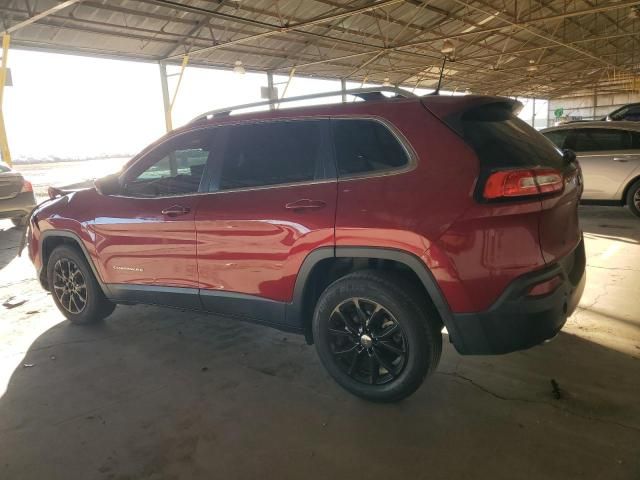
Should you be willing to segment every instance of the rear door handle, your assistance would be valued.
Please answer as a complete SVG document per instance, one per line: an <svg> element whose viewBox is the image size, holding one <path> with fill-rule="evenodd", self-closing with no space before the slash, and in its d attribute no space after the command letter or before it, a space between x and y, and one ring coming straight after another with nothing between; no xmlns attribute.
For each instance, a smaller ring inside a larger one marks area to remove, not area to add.
<svg viewBox="0 0 640 480"><path fill-rule="evenodd" d="M178 205L175 205L163 210L162 209L162 214L167 216L174 217L182 215L184 215L190 212L190 208Z"/></svg>
<svg viewBox="0 0 640 480"><path fill-rule="evenodd" d="M293 210L318 209L326 207L326 202L320 200L302 199L296 201L288 203L285 206L286 209Z"/></svg>
<svg viewBox="0 0 640 480"><path fill-rule="evenodd" d="M614 156L613 161L620 162L627 162L630 160L626 157L615 157Z"/></svg>

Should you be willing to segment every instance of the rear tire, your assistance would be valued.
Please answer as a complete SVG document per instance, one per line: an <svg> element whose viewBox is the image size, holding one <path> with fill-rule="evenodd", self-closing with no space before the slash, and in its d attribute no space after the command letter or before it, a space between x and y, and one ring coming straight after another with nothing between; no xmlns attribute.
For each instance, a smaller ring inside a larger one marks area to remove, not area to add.
<svg viewBox="0 0 640 480"><path fill-rule="evenodd" d="M428 302L423 293L403 278L391 272L385 272L365 270L346 275L329 286L322 294L316 306L313 323L314 340L319 357L330 375L346 390L364 399L380 402L395 402L407 397L417 390L426 376L433 372L439 363L442 347L441 325L439 319L430 313Z"/></svg>
<svg viewBox="0 0 640 480"><path fill-rule="evenodd" d="M85 257L77 249L63 245L55 248L49 258L47 265L47 280L55 303L62 314L74 324L86 324L98 322L112 313L116 305L106 298L91 269Z"/></svg>
<svg viewBox="0 0 640 480"><path fill-rule="evenodd" d="M626 199L626 204L631 212L636 216L640 218L640 178L632 184L627 192Z"/></svg>

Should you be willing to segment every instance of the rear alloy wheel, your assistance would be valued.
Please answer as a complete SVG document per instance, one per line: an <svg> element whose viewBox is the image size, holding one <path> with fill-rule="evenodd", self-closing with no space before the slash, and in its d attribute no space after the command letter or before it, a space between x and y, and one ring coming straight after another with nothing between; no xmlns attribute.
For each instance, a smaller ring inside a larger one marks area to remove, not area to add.
<svg viewBox="0 0 640 480"><path fill-rule="evenodd" d="M96 322L108 316L113 312L115 305L106 298L91 269L84 256L76 249L65 245L54 248L49 258L47 266L47 276L48 284L57 307L72 323L85 324Z"/></svg>
<svg viewBox="0 0 640 480"><path fill-rule="evenodd" d="M347 275L330 285L321 296L316 307L313 323L314 342L321 360L333 378L342 386L353 394L372 401L388 402L397 401L410 395L420 386L424 378L435 369L439 361L442 343L439 320L430 314L423 292L392 272L362 271Z"/></svg>
<svg viewBox="0 0 640 480"><path fill-rule="evenodd" d="M352 297L339 304L330 315L328 332L331 349L335 361L345 373L355 380L365 384L380 385L393 380L401 374L406 365L408 343L403 329L394 317L385 307L370 299Z"/></svg>
<svg viewBox="0 0 640 480"><path fill-rule="evenodd" d="M640 218L640 180L638 180L632 184L627 192L626 203L632 213Z"/></svg>

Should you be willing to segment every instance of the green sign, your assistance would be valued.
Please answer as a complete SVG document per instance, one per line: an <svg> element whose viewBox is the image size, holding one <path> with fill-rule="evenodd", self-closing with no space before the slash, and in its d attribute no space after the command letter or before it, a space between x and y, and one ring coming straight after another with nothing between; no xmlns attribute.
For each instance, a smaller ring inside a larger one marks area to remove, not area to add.
<svg viewBox="0 0 640 480"><path fill-rule="evenodd" d="M564 113L564 111L563 107L560 107L556 109L555 108L554 113L555 117L558 118L562 117Z"/></svg>

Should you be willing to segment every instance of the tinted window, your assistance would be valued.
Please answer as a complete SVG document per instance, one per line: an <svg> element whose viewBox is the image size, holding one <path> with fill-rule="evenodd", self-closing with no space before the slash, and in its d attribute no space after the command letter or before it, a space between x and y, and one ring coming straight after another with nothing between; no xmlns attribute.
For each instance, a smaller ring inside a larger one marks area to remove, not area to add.
<svg viewBox="0 0 640 480"><path fill-rule="evenodd" d="M10 168L7 166L1 163L0 164L0 173L4 173L10 171Z"/></svg>
<svg viewBox="0 0 640 480"><path fill-rule="evenodd" d="M632 149L640 149L640 132L631 132L632 138Z"/></svg>
<svg viewBox="0 0 640 480"><path fill-rule="evenodd" d="M126 181L125 190L126 195L147 197L181 195L198 192L200 184L211 149L212 134L208 129L182 135L171 140L166 144L147 154L139 166L133 166L134 172L128 174L130 179Z"/></svg>
<svg viewBox="0 0 640 480"><path fill-rule="evenodd" d="M616 120L640 121L640 105L630 105L620 109L616 112L610 115L611 119Z"/></svg>
<svg viewBox="0 0 640 480"><path fill-rule="evenodd" d="M553 143L557 147L561 149L565 148L564 145L565 140L570 130L557 130L543 133L544 136Z"/></svg>
<svg viewBox="0 0 640 480"><path fill-rule="evenodd" d="M561 152L539 132L514 115L509 104L496 103L476 108L465 113L462 118L462 130L464 139L473 147L483 167L488 168L514 167L540 165L561 168L564 162Z"/></svg>
<svg viewBox="0 0 640 480"><path fill-rule="evenodd" d="M323 149L322 121L285 121L279 122L260 123L228 127L229 136L221 173L219 189L243 188L309 181L321 175L324 147Z"/></svg>
<svg viewBox="0 0 640 480"><path fill-rule="evenodd" d="M338 171L339 175L345 175L368 172L382 171L405 166L408 162L408 155L398 140L385 125L377 121L371 120L332 120L333 132Z"/></svg>
<svg viewBox="0 0 640 480"><path fill-rule="evenodd" d="M571 148L577 152L594 151L600 151L623 150L631 148L631 137L630 132L616 129L601 129L591 128L589 129L580 129L574 130L575 134L570 136L567 140L567 148Z"/></svg>

